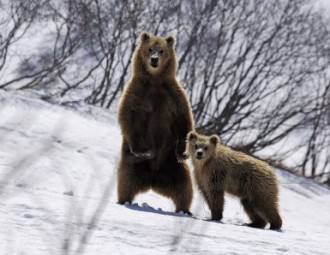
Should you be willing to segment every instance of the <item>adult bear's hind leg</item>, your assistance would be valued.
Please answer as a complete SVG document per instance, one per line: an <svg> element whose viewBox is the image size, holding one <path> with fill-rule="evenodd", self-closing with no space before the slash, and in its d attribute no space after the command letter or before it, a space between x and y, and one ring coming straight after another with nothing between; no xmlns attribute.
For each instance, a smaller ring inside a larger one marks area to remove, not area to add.
<svg viewBox="0 0 330 255"><path fill-rule="evenodd" d="M118 168L117 183L118 201L119 204L123 204L126 202L132 203L133 200L138 193L142 192L146 192L150 187L146 182L137 175L139 164L130 164L123 161L125 160L121 160L121 161Z"/></svg>
<svg viewBox="0 0 330 255"><path fill-rule="evenodd" d="M172 199L175 205L175 211L178 212L182 211L186 213L191 215L190 208L192 202L193 194L193 189L188 167L185 163L178 163L176 160L176 163L172 163L172 165L168 166L160 171L157 177L152 188L157 192Z"/></svg>

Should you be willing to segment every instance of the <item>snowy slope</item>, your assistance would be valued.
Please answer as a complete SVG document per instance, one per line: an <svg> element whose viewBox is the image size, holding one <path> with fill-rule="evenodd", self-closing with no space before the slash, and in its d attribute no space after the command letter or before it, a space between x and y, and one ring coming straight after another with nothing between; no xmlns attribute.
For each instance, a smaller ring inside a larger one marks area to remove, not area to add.
<svg viewBox="0 0 330 255"><path fill-rule="evenodd" d="M330 191L311 182L284 172L277 171L281 185L280 202L284 224L282 232L254 229L239 225L248 221L237 200L229 197L226 201L223 223L207 222L210 212L199 194L195 193L192 209L196 219L173 213L174 207L171 201L152 192L139 195L133 206L121 206L116 204L116 168L120 147L120 132L114 114L103 110L87 106L82 106L75 110L49 104L39 100L37 95L22 93L12 93L0 91L0 254L195 254L329 254L330 246Z"/></svg>

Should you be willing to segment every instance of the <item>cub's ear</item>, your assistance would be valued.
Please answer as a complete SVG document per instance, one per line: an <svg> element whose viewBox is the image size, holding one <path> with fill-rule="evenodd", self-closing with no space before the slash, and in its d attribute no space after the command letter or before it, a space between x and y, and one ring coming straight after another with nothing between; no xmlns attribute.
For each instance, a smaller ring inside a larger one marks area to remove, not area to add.
<svg viewBox="0 0 330 255"><path fill-rule="evenodd" d="M166 41L169 46L173 47L175 43L175 38L172 36L168 36L167 38L166 36Z"/></svg>
<svg viewBox="0 0 330 255"><path fill-rule="evenodd" d="M149 41L150 37L151 37L149 33L145 31L141 32L141 33L140 37L142 42L144 42Z"/></svg>
<svg viewBox="0 0 330 255"><path fill-rule="evenodd" d="M188 141L197 140L197 134L193 131L191 131L188 135Z"/></svg>
<svg viewBox="0 0 330 255"><path fill-rule="evenodd" d="M210 143L214 145L216 145L220 142L220 138L216 135L212 135L210 138Z"/></svg>

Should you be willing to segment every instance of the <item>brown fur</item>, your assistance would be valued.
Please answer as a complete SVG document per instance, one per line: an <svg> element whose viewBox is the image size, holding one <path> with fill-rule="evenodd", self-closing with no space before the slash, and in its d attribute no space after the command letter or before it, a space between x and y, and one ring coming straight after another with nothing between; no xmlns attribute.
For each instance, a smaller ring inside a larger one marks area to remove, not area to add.
<svg viewBox="0 0 330 255"><path fill-rule="evenodd" d="M177 211L189 211L192 199L192 186L188 166L182 160L186 159L185 150L185 142L188 132L193 129L193 121L190 104L182 87L176 79L176 56L174 47L175 41L173 36L165 37L153 36L143 31L140 38L140 42L132 58L132 75L125 87L119 106L118 119L123 136L121 157L118 172L118 203L131 202L138 193L151 189L174 200ZM159 54L158 67L151 66L151 58L154 53Z"/></svg>
<svg viewBox="0 0 330 255"><path fill-rule="evenodd" d="M280 229L282 225L282 221L279 214L278 203L278 187L276 175L266 163L240 152L232 150L226 146L221 144L219 137L215 135L209 136L198 135L195 131L188 134L187 150L192 159L193 164L195 169L194 172L195 179L199 188L210 208L213 220L221 220L222 218L224 203L224 191L232 195L239 197L246 213L253 222L248 225L252 227L264 228L269 221L271 229Z"/></svg>

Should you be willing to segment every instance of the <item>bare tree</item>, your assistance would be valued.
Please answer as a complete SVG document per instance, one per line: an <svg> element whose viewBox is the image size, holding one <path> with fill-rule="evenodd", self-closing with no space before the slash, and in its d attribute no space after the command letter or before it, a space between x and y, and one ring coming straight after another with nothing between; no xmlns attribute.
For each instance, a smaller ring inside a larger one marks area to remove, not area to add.
<svg viewBox="0 0 330 255"><path fill-rule="evenodd" d="M39 10L43 4L43 1L36 1L32 0L28 1L18 0L11 1L0 1L0 40L0 73L7 63L8 52L10 48L26 34L26 32L34 21L37 15ZM9 13L6 11L9 10Z"/></svg>

